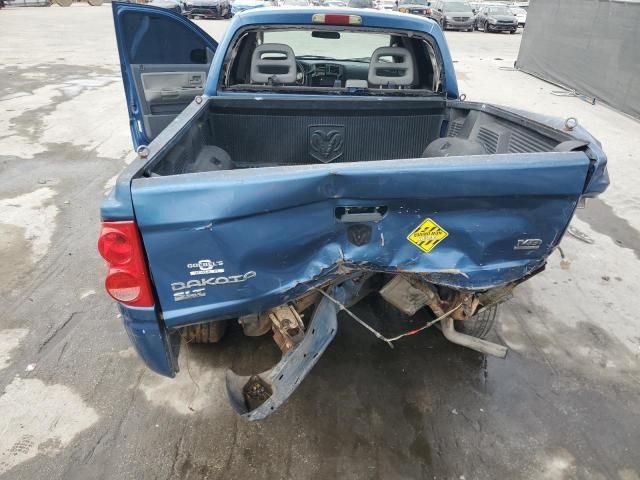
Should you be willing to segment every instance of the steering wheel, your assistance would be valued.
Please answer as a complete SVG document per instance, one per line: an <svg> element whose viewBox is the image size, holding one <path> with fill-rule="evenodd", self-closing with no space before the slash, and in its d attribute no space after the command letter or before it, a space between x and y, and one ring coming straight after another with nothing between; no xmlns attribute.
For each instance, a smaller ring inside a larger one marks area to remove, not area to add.
<svg viewBox="0 0 640 480"><path fill-rule="evenodd" d="M315 66L313 65L310 66L309 70L305 70L305 64L297 60L296 61L296 85L301 86L307 86L307 77L315 71Z"/></svg>

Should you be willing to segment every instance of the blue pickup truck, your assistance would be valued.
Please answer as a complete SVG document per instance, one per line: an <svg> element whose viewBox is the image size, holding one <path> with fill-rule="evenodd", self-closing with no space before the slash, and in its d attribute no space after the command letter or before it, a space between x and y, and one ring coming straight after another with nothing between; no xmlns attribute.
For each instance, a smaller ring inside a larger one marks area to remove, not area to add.
<svg viewBox="0 0 640 480"><path fill-rule="evenodd" d="M177 373L180 347L187 342L219 342L230 322L239 323L247 336L271 334L284 355L272 369L244 377L228 371L226 381L231 405L247 420L266 418L293 393L337 333L339 311L387 344L436 324L448 341L504 358L507 348L484 339L494 321L498 307L518 284L541 272L581 202L604 191L609 184L605 156L599 143L571 118L560 120L482 103L461 100L450 54L440 27L430 19L398 13L346 8L262 8L236 15L219 44L195 24L175 13L141 4L112 3L132 138L139 157L124 170L101 209L102 225L98 248L108 265L106 290L119 304L129 338L149 369L171 378ZM411 319L419 312L425 323L391 337L385 336L352 311L351 306L368 295L376 295Z"/></svg>

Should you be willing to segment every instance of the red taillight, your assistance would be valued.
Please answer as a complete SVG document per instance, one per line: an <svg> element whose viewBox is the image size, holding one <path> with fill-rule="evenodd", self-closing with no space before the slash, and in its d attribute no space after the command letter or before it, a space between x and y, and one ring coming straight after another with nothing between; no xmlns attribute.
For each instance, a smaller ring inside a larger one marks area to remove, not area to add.
<svg viewBox="0 0 640 480"><path fill-rule="evenodd" d="M149 278L145 263L142 246L137 228L134 222L130 221L122 222L103 222L102 229L98 242L98 249L102 257L107 261L109 269L105 283L106 291L117 301L131 306L144 307L149 307L154 305Z"/></svg>
<svg viewBox="0 0 640 480"><path fill-rule="evenodd" d="M358 15L338 14L328 14L321 13L312 15L312 22L318 24L343 25L362 25L362 17Z"/></svg>
<svg viewBox="0 0 640 480"><path fill-rule="evenodd" d="M111 264L121 265L130 261L133 255L133 243L124 232L118 229L103 226L103 228L98 243L98 250L104 259Z"/></svg>
<svg viewBox="0 0 640 480"><path fill-rule="evenodd" d="M425 11L425 14L430 15L432 14L432 10L431 8L427 8Z"/></svg>

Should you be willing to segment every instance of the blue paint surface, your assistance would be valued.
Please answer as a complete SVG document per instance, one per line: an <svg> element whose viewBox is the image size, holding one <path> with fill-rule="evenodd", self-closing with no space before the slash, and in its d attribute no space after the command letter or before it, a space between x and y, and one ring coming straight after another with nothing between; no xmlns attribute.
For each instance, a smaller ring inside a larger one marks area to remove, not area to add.
<svg viewBox="0 0 640 480"><path fill-rule="evenodd" d="M566 228L582 192L590 161L582 152L488 156L456 158L402 160L262 169L259 176L251 169L133 180L132 192L138 222L165 322L169 327L216 317L231 317L260 311L280 304L316 284L323 283L342 268L426 273L431 281L469 290L484 289L522 278L541 265ZM362 247L348 241L348 224L335 219L335 208L342 206L385 206L388 210L380 222L371 223L372 240ZM172 283L220 276L241 275L254 271L256 276L241 283L205 285L205 296L184 301L175 301ZM449 233L430 253L425 253L406 238L426 218L431 218ZM189 266L203 259L224 262L224 274L192 275ZM515 250L518 239L539 238L544 243L539 250Z"/></svg>
<svg viewBox="0 0 640 480"><path fill-rule="evenodd" d="M159 374L172 378L178 370L177 359L179 344L175 333L169 334L165 328L160 325L154 308L140 308L128 307L120 304L119 307L122 315L124 327L130 340L136 351L150 369Z"/></svg>

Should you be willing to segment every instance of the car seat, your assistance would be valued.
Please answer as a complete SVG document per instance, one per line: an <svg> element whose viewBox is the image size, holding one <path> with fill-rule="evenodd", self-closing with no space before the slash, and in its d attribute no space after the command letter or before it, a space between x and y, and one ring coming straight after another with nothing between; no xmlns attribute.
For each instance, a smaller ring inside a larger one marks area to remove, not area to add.
<svg viewBox="0 0 640 480"><path fill-rule="evenodd" d="M395 88L410 87L414 84L415 74L415 63L409 50L402 47L380 47L375 50L371 57L368 75L368 83L371 88L379 87L390 88Z"/></svg>
<svg viewBox="0 0 640 480"><path fill-rule="evenodd" d="M295 55L290 46L284 44L270 43L266 43L256 47L252 55L250 75L250 84L295 84L297 72Z"/></svg>

